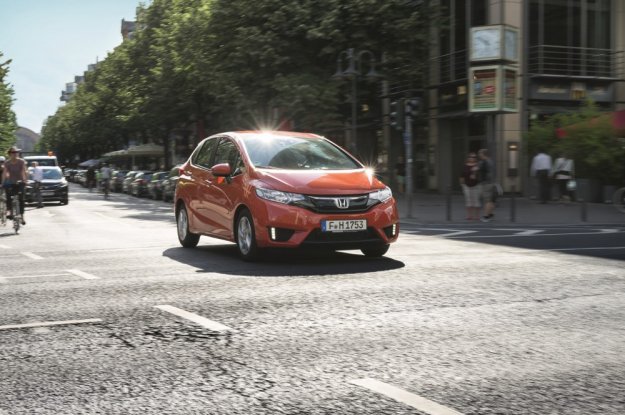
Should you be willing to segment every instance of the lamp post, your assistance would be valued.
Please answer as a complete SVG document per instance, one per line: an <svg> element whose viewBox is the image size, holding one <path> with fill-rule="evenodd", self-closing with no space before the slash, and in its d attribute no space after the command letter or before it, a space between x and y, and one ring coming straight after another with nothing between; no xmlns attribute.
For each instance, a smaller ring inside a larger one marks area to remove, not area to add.
<svg viewBox="0 0 625 415"><path fill-rule="evenodd" d="M339 53L337 60L337 69L332 78L339 80L351 80L351 135L348 144L348 149L356 155L358 151L357 130L357 82L359 77L365 77L366 79L377 80L382 76L376 72L376 60L374 54L368 50L357 50L352 47ZM364 64L368 64L370 70L365 74L363 74L363 68Z"/></svg>

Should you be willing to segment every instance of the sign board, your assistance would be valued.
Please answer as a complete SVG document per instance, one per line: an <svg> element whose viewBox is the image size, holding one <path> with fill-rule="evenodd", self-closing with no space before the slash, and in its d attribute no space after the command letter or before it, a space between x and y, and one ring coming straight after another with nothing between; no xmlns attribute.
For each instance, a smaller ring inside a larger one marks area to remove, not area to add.
<svg viewBox="0 0 625 415"><path fill-rule="evenodd" d="M519 112L519 101L518 72L517 68L500 65L492 65L490 66L474 67L470 68L469 79L469 112Z"/></svg>

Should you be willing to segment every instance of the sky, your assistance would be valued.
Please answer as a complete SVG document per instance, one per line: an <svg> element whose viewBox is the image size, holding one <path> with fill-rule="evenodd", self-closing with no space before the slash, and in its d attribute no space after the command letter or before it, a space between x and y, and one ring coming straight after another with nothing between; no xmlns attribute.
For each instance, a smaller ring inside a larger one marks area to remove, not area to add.
<svg viewBox="0 0 625 415"><path fill-rule="evenodd" d="M16 114L18 125L39 133L46 118L54 113L61 104L60 97L66 83L73 82L76 75L82 75L89 65L103 59L122 42L121 29L121 19L135 21L136 9L140 3L150 4L145 0L0 0L0 51L3 55L0 61L12 60L9 67L8 83L13 87L14 93L13 109Z"/></svg>

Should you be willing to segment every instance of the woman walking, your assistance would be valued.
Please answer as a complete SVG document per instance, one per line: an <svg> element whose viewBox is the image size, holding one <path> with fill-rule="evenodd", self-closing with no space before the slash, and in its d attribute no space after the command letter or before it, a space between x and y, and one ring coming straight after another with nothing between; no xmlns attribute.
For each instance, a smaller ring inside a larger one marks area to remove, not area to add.
<svg viewBox="0 0 625 415"><path fill-rule="evenodd" d="M477 155L474 153L470 153L463 167L461 176L459 178L465 199L465 203L467 210L467 220L479 220L481 206L479 198L480 196L479 176L479 166L477 160Z"/></svg>

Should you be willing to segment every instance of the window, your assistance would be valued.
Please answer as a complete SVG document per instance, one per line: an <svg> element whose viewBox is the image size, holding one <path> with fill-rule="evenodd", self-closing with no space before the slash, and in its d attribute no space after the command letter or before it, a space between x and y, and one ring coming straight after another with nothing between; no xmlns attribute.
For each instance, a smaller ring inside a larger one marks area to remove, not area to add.
<svg viewBox="0 0 625 415"><path fill-rule="evenodd" d="M214 162L215 166L217 164L228 163L230 166L233 172L235 172L237 168L241 167L241 158L239 154L238 150L236 146L231 140L226 138L222 138L215 152Z"/></svg>
<svg viewBox="0 0 625 415"><path fill-rule="evenodd" d="M201 167L208 168L212 167L211 161L214 150L218 141L218 138L213 138L205 141L197 151L193 154L192 159L192 163Z"/></svg>

